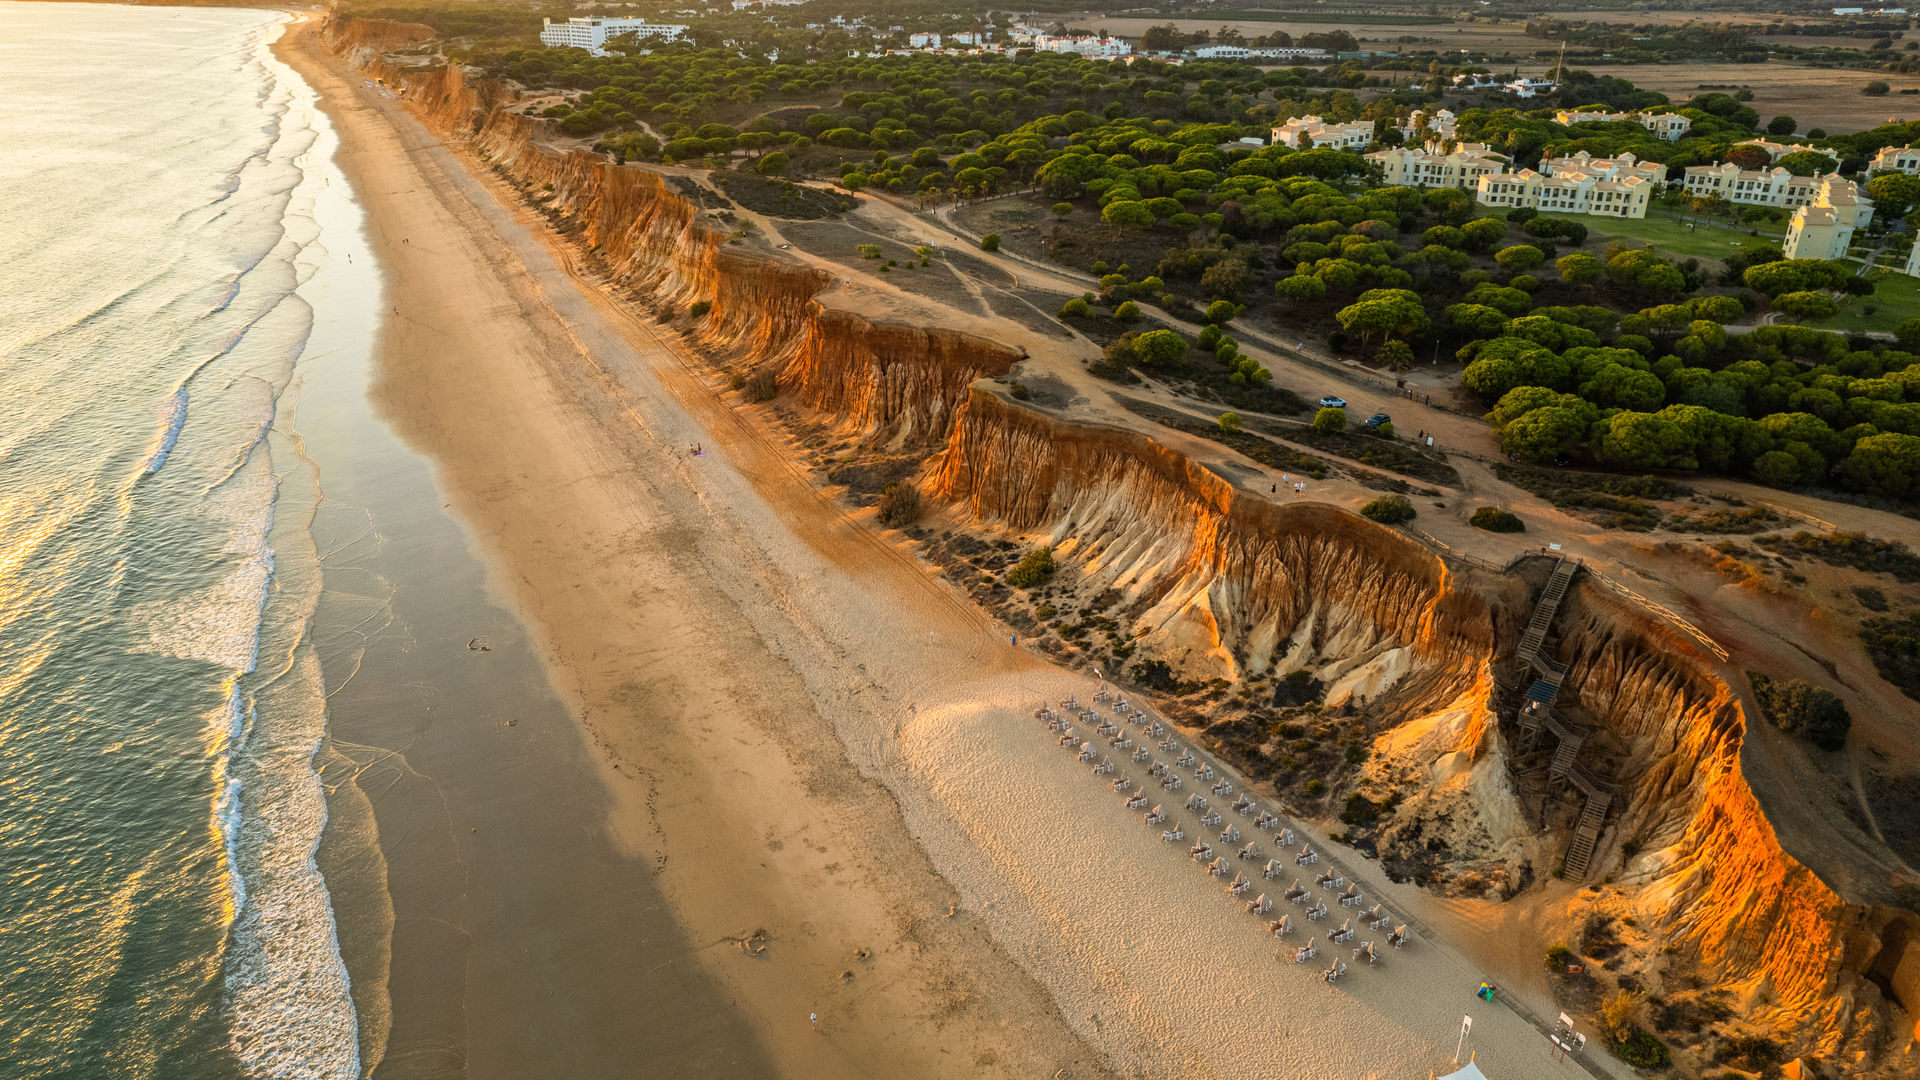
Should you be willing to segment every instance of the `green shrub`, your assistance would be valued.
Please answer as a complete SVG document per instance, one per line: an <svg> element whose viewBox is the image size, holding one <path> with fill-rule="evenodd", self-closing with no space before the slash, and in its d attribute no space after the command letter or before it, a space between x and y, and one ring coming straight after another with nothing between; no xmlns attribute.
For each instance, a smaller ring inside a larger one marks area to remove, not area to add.
<svg viewBox="0 0 1920 1080"><path fill-rule="evenodd" d="M758 403L772 400L778 393L777 379L772 368L762 368L747 379L745 386L746 395L749 401Z"/></svg>
<svg viewBox="0 0 1920 1080"><path fill-rule="evenodd" d="M1124 322L1136 322L1143 316L1138 304L1130 299L1119 305L1114 311L1114 317L1118 320Z"/></svg>
<svg viewBox="0 0 1920 1080"><path fill-rule="evenodd" d="M1205 319L1208 323L1217 325L1229 322L1239 314L1240 308L1229 300L1216 300L1209 304L1205 311Z"/></svg>
<svg viewBox="0 0 1920 1080"><path fill-rule="evenodd" d="M1067 301L1060 310L1060 314L1064 317L1083 318L1092 316L1092 307L1086 299L1076 297Z"/></svg>
<svg viewBox="0 0 1920 1080"><path fill-rule="evenodd" d="M1910 697L1920 701L1920 613L1909 613L1903 616L1890 616L1870 618L1863 621L1861 633L1863 643L1879 674Z"/></svg>
<svg viewBox="0 0 1920 1080"><path fill-rule="evenodd" d="M1836 751L1844 748L1851 718L1842 700L1831 692L1797 679L1774 680L1763 673L1748 671L1749 679L1766 719L1782 730L1798 735L1824 750Z"/></svg>
<svg viewBox="0 0 1920 1080"><path fill-rule="evenodd" d="M1055 570L1052 547L1042 546L1028 553L1016 567L1006 573L1005 579L1008 584L1025 589L1030 589L1044 582Z"/></svg>
<svg viewBox="0 0 1920 1080"><path fill-rule="evenodd" d="M1547 948L1545 957L1547 968L1552 971L1562 973L1566 970L1573 957L1572 951L1563 944L1554 944Z"/></svg>
<svg viewBox="0 0 1920 1080"><path fill-rule="evenodd" d="M1655 1036L1645 1030L1637 1027L1625 1040L1615 1043L1612 1049L1616 1057L1638 1068L1655 1069L1667 1068L1672 1061L1667 1047Z"/></svg>
<svg viewBox="0 0 1920 1080"><path fill-rule="evenodd" d="M1324 782L1318 779L1310 779L1304 786L1304 790L1307 795L1311 797L1319 797L1325 790L1325 786Z"/></svg>
<svg viewBox="0 0 1920 1080"><path fill-rule="evenodd" d="M1381 438L1391 439L1394 435L1394 424L1390 421L1384 421L1374 429L1374 434Z"/></svg>
<svg viewBox="0 0 1920 1080"><path fill-rule="evenodd" d="M1347 419L1344 409L1336 407L1323 407L1318 410L1312 423L1313 429L1324 433L1336 433L1344 431L1347 425Z"/></svg>
<svg viewBox="0 0 1920 1080"><path fill-rule="evenodd" d="M864 259L877 260L883 257L883 250L879 244L860 244L855 247L857 252Z"/></svg>
<svg viewBox="0 0 1920 1080"><path fill-rule="evenodd" d="M1525 525L1521 518L1506 509L1494 507L1481 507L1476 510L1469 520L1471 526L1492 532L1511 533L1525 532Z"/></svg>
<svg viewBox="0 0 1920 1080"><path fill-rule="evenodd" d="M1030 390L1024 383L1018 382L1012 382L1010 389L1010 394L1014 399L1022 401L1030 400L1032 395Z"/></svg>
<svg viewBox="0 0 1920 1080"><path fill-rule="evenodd" d="M992 252L999 250L1001 243L1001 236L997 233L987 233L982 238L980 244L982 250Z"/></svg>
<svg viewBox="0 0 1920 1080"><path fill-rule="evenodd" d="M919 517L921 512L920 494L916 486L902 482L890 482L882 489L878 509L878 519L884 525L891 528L898 528L911 523Z"/></svg>
<svg viewBox="0 0 1920 1080"><path fill-rule="evenodd" d="M697 320L706 316L711 309L712 305L710 301L702 300L691 304L688 309L688 314L690 318Z"/></svg>
<svg viewBox="0 0 1920 1080"><path fill-rule="evenodd" d="M1385 524L1399 524L1412 520L1417 514L1411 502L1406 496L1395 494L1381 497L1370 502L1361 508L1360 513L1371 520Z"/></svg>
<svg viewBox="0 0 1920 1080"><path fill-rule="evenodd" d="M1221 431L1226 432L1238 431L1242 425L1242 418L1235 412L1223 412L1218 418L1218 425Z"/></svg>

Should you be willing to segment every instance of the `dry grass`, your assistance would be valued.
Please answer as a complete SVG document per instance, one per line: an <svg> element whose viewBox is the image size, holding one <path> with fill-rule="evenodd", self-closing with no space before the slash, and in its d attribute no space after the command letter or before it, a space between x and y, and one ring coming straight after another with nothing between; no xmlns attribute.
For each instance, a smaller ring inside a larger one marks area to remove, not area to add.
<svg viewBox="0 0 1920 1080"><path fill-rule="evenodd" d="M1455 22L1416 25L1356 22L1308 22L1237 20L1228 18L1110 18L1091 13L1059 17L1069 25L1100 29L1129 38L1136 38L1150 27L1171 22L1185 32L1216 32L1223 27L1231 27L1250 39L1283 30L1297 39L1307 34L1345 30L1364 43L1392 43L1403 37L1430 40L1448 49L1533 51L1552 47L1550 43L1525 37L1522 26Z"/></svg>

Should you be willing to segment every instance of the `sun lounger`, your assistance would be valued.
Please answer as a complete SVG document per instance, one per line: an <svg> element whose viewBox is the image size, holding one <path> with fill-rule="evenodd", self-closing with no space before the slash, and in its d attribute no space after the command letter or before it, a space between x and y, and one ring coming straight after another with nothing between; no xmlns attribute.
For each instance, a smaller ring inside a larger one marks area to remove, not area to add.
<svg viewBox="0 0 1920 1080"><path fill-rule="evenodd" d="M1292 885L1283 895L1284 899L1297 905L1307 902L1309 895L1308 891L1296 880Z"/></svg>
<svg viewBox="0 0 1920 1080"><path fill-rule="evenodd" d="M1249 913L1257 915L1264 915L1272 911L1272 904L1266 893L1262 893L1252 900L1246 902L1245 909Z"/></svg>
<svg viewBox="0 0 1920 1080"><path fill-rule="evenodd" d="M1221 816L1217 810L1209 810L1201 819L1201 825L1207 827L1218 825L1222 820Z"/></svg>
<svg viewBox="0 0 1920 1080"><path fill-rule="evenodd" d="M1192 794L1186 802L1185 808L1190 811L1204 811L1209 805L1207 799L1202 795L1196 792Z"/></svg>
<svg viewBox="0 0 1920 1080"><path fill-rule="evenodd" d="M1283 869L1280 863L1276 860L1269 859L1266 863L1263 869L1263 876L1268 879L1273 879L1282 875Z"/></svg>
<svg viewBox="0 0 1920 1080"><path fill-rule="evenodd" d="M1237 858L1243 861L1254 861L1260 858L1262 854L1256 842L1250 842L1237 852Z"/></svg>
<svg viewBox="0 0 1920 1080"><path fill-rule="evenodd" d="M1166 813L1162 805L1155 805L1144 817L1145 824L1149 826L1158 825L1166 820Z"/></svg>
<svg viewBox="0 0 1920 1080"><path fill-rule="evenodd" d="M1184 839L1184 830L1176 823L1171 829L1164 831L1162 836L1163 842L1173 843Z"/></svg>
<svg viewBox="0 0 1920 1080"><path fill-rule="evenodd" d="M1238 896L1249 890L1252 883L1242 875L1236 873L1229 884L1228 889L1230 895Z"/></svg>
<svg viewBox="0 0 1920 1080"><path fill-rule="evenodd" d="M1300 964L1317 956L1314 939L1310 938L1308 942L1295 950L1293 963Z"/></svg>
<svg viewBox="0 0 1920 1080"><path fill-rule="evenodd" d="M1283 915L1280 919L1269 921L1268 930L1273 936L1280 937L1290 935L1294 929L1290 916Z"/></svg>
<svg viewBox="0 0 1920 1080"><path fill-rule="evenodd" d="M1220 834L1223 841L1229 843L1237 843L1241 839L1241 835L1235 826L1228 825L1226 829Z"/></svg>
<svg viewBox="0 0 1920 1080"><path fill-rule="evenodd" d="M1351 919L1343 921L1341 925L1330 933L1330 940L1335 943L1343 942L1353 938L1354 932L1351 927Z"/></svg>
<svg viewBox="0 0 1920 1080"><path fill-rule="evenodd" d="M1402 948L1408 943L1408 928L1404 924L1395 928L1387 939L1389 945L1395 948Z"/></svg>
<svg viewBox="0 0 1920 1080"><path fill-rule="evenodd" d="M1317 902L1306 912L1307 916L1310 921L1317 921L1327 916L1328 910L1323 902Z"/></svg>
<svg viewBox="0 0 1920 1080"><path fill-rule="evenodd" d="M1365 958L1370 966L1377 964L1380 958L1379 954L1375 949L1372 942L1367 942L1352 952L1355 959Z"/></svg>

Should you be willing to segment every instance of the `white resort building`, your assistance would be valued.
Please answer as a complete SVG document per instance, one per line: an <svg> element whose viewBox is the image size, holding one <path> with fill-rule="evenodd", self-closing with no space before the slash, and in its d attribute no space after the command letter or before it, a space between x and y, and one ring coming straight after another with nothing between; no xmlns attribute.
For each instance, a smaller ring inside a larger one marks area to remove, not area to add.
<svg viewBox="0 0 1920 1080"><path fill-rule="evenodd" d="M1920 175L1920 147L1908 146L1906 147L1887 147L1877 152L1871 161L1869 171L1895 171L1913 175Z"/></svg>
<svg viewBox="0 0 1920 1080"><path fill-rule="evenodd" d="M1428 152L1404 147L1392 148L1364 155L1367 160L1381 166L1386 184L1395 186L1450 187L1475 192L1481 176L1499 173L1507 166L1507 159L1486 150L1484 144L1473 144L1447 153Z"/></svg>
<svg viewBox="0 0 1920 1080"><path fill-rule="evenodd" d="M1853 236L1868 225L1873 215L1873 201L1861 193L1854 182L1836 177L1821 177L1812 200L1795 211L1783 245L1783 251L1787 258L1837 259L1845 256ZM1910 256L1909 267L1914 264Z"/></svg>
<svg viewBox="0 0 1920 1080"><path fill-rule="evenodd" d="M1780 207L1797 207L1811 204L1824 178L1795 176L1778 167L1767 170L1744 170L1732 162L1718 165L1686 167L1683 181L1686 192L1693 197L1719 196L1733 203Z"/></svg>
<svg viewBox="0 0 1920 1080"><path fill-rule="evenodd" d="M1358 149L1370 145L1374 138L1374 125L1370 120L1338 124L1328 123L1318 116L1303 116L1288 121L1283 125L1273 129L1272 137L1275 144L1298 148L1305 144L1315 147L1330 147L1340 149Z"/></svg>
<svg viewBox="0 0 1920 1080"><path fill-rule="evenodd" d="M1457 116L1450 110L1442 108L1429 117L1424 110L1416 109L1411 112L1400 129L1404 137L1410 140L1416 138L1424 120L1427 128L1435 139L1445 140L1453 138L1457 129Z"/></svg>
<svg viewBox="0 0 1920 1080"><path fill-rule="evenodd" d="M1542 171L1529 170L1485 175L1478 179L1478 200L1485 205L1535 209L1544 213L1559 212L1634 219L1645 218L1652 194L1662 186L1657 176L1648 176L1648 167L1664 172L1663 165L1636 162L1629 154L1617 159L1592 159L1583 154L1570 158L1543 160Z"/></svg>
<svg viewBox="0 0 1920 1080"><path fill-rule="evenodd" d="M1565 125L1592 122L1635 121L1664 141L1677 141L1690 130L1691 122L1687 117L1674 113L1610 112L1602 110L1561 110L1555 115L1556 122Z"/></svg>
<svg viewBox="0 0 1920 1080"><path fill-rule="evenodd" d="M605 55L605 43L609 38L631 33L643 40L652 39L663 42L677 40L689 27L678 24L656 24L640 19L589 17L574 17L561 24L544 18L540 39L547 47L573 47L586 49L596 56Z"/></svg>

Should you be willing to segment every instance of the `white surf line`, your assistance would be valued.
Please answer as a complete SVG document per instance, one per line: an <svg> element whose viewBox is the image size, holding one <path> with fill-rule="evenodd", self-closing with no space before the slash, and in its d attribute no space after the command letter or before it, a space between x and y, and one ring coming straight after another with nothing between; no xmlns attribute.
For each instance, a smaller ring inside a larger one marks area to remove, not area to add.
<svg viewBox="0 0 1920 1080"><path fill-rule="evenodd" d="M1253 785L1235 768L1220 760L1187 737L1170 720L1160 719L1158 723L1164 728L1165 738L1174 744L1174 750L1160 751L1180 757L1178 750L1194 755L1194 763L1188 770L1191 775L1211 766L1217 779L1233 781L1237 786L1236 790L1254 800L1254 805L1241 815L1257 821L1261 811L1265 809L1281 820L1283 829L1290 827L1304 848L1310 842L1321 845L1316 851L1318 858L1350 884L1361 884L1363 878L1329 852L1322 838L1296 818L1284 813L1253 794ZM1157 720L1137 702L1129 702L1123 696L1107 702L1116 725L1130 724L1141 733ZM1071 724L1091 724L1107 718L1100 715L1093 702L1080 703L1075 699L1068 699L1074 703L1072 707L1065 701L1042 705L1042 709ZM1551 1039L1556 1029L1544 1021L1513 994L1496 994L1496 1001L1540 1032L1543 1037ZM1431 946L1455 958L1469 968L1474 967L1418 918L1408 914L1399 914L1395 918L1417 934ZM1568 1054L1570 1058L1597 1080L1614 1080L1611 1074L1585 1054ZM1108 736L1083 737L1088 733L1081 731L1073 741L1073 747L1077 750L1080 743L1104 739ZM1155 802L1149 792L1150 779L1133 784L1141 794L1148 794L1149 805ZM1020 708L1037 719L1044 719L1040 710L1032 710L1024 702ZM1249 840L1271 830L1256 829L1242 839ZM1159 749L1159 743L1151 744L1149 762L1160 760L1152 752ZM1276 858L1284 852L1291 856L1275 839L1274 851ZM1170 810L1166 824L1175 824ZM1123 762L1115 761L1116 776ZM1169 797L1177 797L1174 791L1164 793ZM1106 696L1104 689L1095 699ZM1169 775L1176 766L1168 765ZM1237 903L1243 902L1237 896L1232 899ZM1148 743L1140 743L1140 747L1148 747ZM1380 896L1378 890L1370 895ZM1220 854L1228 854L1224 847Z"/></svg>

